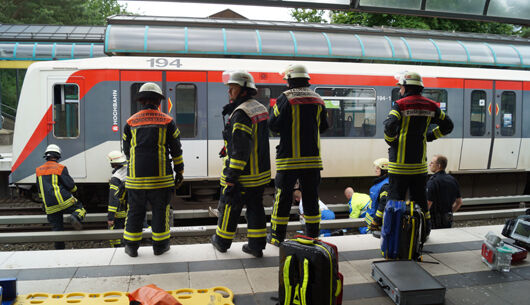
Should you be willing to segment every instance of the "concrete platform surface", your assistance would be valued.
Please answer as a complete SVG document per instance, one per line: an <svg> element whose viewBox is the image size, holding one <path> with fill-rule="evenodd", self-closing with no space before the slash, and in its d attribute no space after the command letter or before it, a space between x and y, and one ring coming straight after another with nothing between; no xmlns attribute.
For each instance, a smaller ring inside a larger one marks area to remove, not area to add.
<svg viewBox="0 0 530 305"><path fill-rule="evenodd" d="M219 253L209 244L184 245L172 246L170 251L160 256L154 256L150 247L141 247L137 258L129 258L121 248L51 251L0 252L0 277L18 277L18 294L41 292L62 294L78 291L96 293L111 291L132 291L146 284L154 284L166 290L173 290L181 288L208 288L216 286L226 286L235 293L235 304L277 304L271 297L277 296L278 284L278 248L268 245L262 258L254 258L241 251L242 243L234 243L227 253ZM447 288L445 304L528 304L528 292L530 288L530 259L513 266L509 273L492 272L481 262L480 249L483 237L489 230L499 235L503 226L482 227L433 230L425 246L424 262L419 264ZM369 235L350 235L323 239L338 246L340 258L339 268L344 277L344 304L393 304L370 275L372 261L381 260L378 240Z"/></svg>

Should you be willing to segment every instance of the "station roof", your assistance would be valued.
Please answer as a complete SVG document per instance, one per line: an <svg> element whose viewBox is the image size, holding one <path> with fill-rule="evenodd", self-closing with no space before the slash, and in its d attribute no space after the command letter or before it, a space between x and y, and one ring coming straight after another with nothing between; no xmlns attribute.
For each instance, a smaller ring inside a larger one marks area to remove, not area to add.
<svg viewBox="0 0 530 305"><path fill-rule="evenodd" d="M41 60L64 59L71 59L106 56L103 51L103 46L105 35L105 26L70 26L48 25L3 24L0 24L0 60Z"/></svg>
<svg viewBox="0 0 530 305"><path fill-rule="evenodd" d="M456 19L474 20L492 22L500 22L526 25L530 25L530 1L526 0L455 0L451 1L443 0L195 0L192 2L201 3L230 4L283 7L351 10L363 12L394 14L401 14ZM161 0L168 2L190 2L190 0ZM145 1L161 1L159 0L142 0Z"/></svg>
<svg viewBox="0 0 530 305"><path fill-rule="evenodd" d="M471 33L452 33L448 32L389 28L373 28L353 25L333 24L319 24L288 22L170 17L128 16L113 16L108 19L105 43L105 53L109 55L152 55L161 56L190 55L262 58L295 58L308 60L336 59L356 61L370 61L450 64L484 66L505 66L530 69L530 39L513 36Z"/></svg>

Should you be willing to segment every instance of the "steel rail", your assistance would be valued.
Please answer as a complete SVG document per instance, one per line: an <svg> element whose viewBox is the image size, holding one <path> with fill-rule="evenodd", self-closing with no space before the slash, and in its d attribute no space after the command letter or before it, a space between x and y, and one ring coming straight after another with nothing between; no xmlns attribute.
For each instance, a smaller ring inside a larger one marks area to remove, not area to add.
<svg viewBox="0 0 530 305"><path fill-rule="evenodd" d="M530 202L530 195L518 195L516 196L484 197L468 198L463 198L463 206L472 206L496 204ZM10 215L8 216L0 216L0 225L17 224L43 224L48 223L46 215ZM192 209L190 210L173 210L173 216L174 220L200 218L214 218L207 209ZM85 222L107 222L107 213L88 213L85 219ZM327 207L334 212L348 212L348 204L331 204ZM298 206L291 206L291 214L295 215L298 214ZM272 207L266 207L265 210L266 215L270 215L272 212ZM69 223L68 214L64 216L65 223ZM151 212L148 212L146 217L151 218ZM246 209L243 209L241 215L245 215Z"/></svg>
<svg viewBox="0 0 530 305"><path fill-rule="evenodd" d="M8 233L0 233L0 243L30 243L36 242L69 241L102 240L118 239L123 236L123 230L89 230L85 231L58 231ZM454 220L471 220L515 217L524 214L527 209L522 208L518 209L511 209L491 211L458 212L454 214ZM207 225L205 226L171 227L170 232L171 236L181 237L188 236L205 236L216 233L216 225ZM357 228L365 225L363 219L339 219L337 220L328 220L322 221L320 225L321 229L338 229ZM299 221L288 222L287 231L296 231L303 230L303 226ZM237 230L238 235L247 232L247 224L239 224ZM146 230L141 234L145 238L151 237L151 230ZM270 222L266 225L270 229Z"/></svg>

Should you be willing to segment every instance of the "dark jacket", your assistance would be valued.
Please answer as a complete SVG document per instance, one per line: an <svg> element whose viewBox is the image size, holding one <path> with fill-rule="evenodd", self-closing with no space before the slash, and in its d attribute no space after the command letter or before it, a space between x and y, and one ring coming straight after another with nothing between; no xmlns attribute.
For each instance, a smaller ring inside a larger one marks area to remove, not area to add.
<svg viewBox="0 0 530 305"><path fill-rule="evenodd" d="M77 190L74 182L67 169L64 165L60 164L56 161L48 161L36 169L36 174L37 184L39 188L39 194L43 201L45 208L47 214L53 214L69 207L76 203L76 198L71 194Z"/></svg>
<svg viewBox="0 0 530 305"><path fill-rule="evenodd" d="M434 202L430 209L430 210L436 214L440 215L452 212L452 206L456 199L461 197L459 185L455 178L442 170L432 175L426 185L426 196L428 201Z"/></svg>
<svg viewBox="0 0 530 305"><path fill-rule="evenodd" d="M264 185L270 182L270 159L269 144L267 120L268 116L267 109L260 103L254 99L246 98L234 101L236 107L233 111L224 127L223 134L227 155L223 158L223 170L220 181L222 186L226 186L226 182L235 183L239 182L244 187L256 187Z"/></svg>
<svg viewBox="0 0 530 305"><path fill-rule="evenodd" d="M271 110L269 122L269 128L274 132L280 133L280 143L276 148L276 161L277 171L308 169L323 169L320 153L320 134L328 129L326 109L322 98L308 87L299 87L290 89L282 93Z"/></svg>
<svg viewBox="0 0 530 305"><path fill-rule="evenodd" d="M123 138L123 144L124 152L129 162L127 180L125 183L126 188L133 189L156 189L161 188L174 187L174 179L171 164L173 161L173 170L176 172L183 172L184 167L180 139L180 132L176 125L174 120L169 116L159 111L155 105L148 104L140 111L130 117L124 127Z"/></svg>
<svg viewBox="0 0 530 305"><path fill-rule="evenodd" d="M109 192L108 215L108 220L113 220L116 218L125 218L127 213L127 193L125 189L125 184L127 172L127 166L123 166L113 170L113 174L109 182Z"/></svg>
<svg viewBox="0 0 530 305"><path fill-rule="evenodd" d="M422 174L427 173L426 143L442 137L450 133L453 128L453 124L451 120L438 106L435 102L420 95L409 95L397 101L396 101L384 123L384 137L386 142L390 145L389 152L389 174L400 174L405 175ZM428 130L430 124L434 124L439 125L430 131Z"/></svg>

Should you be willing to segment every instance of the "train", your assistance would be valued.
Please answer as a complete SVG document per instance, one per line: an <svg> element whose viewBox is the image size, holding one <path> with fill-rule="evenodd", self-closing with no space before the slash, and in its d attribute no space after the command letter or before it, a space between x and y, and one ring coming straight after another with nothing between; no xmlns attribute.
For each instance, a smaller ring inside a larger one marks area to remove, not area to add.
<svg viewBox="0 0 530 305"><path fill-rule="evenodd" d="M97 58L34 63L28 68L20 95L14 132L11 182L28 190L35 182L35 168L42 164L45 147L50 144L58 144L63 150L62 163L67 166L78 187L88 195L105 191L111 172L106 156L111 150L120 150L123 124L139 108L134 98L144 82L154 82L160 85L166 96L160 109L174 118L181 132L187 186L183 197L214 193L221 171L219 152L223 145L221 133L223 122L221 110L228 101L227 87L222 83L222 72L228 70L247 70L254 76L258 90L256 99L269 108L286 88L286 84L279 73L293 60L183 57L112 56ZM373 63L314 61L296 61L306 66L311 76L311 88L322 96L326 104L330 128L321 137L324 180L359 178L373 179L373 160L387 155L388 146L383 139L383 123L398 95L395 76L404 71L415 71L422 75L425 86L424 95L436 101L454 122L454 130L448 136L428 144L427 155L442 154L449 158L448 171L460 176L461 183L488 190L494 185L497 191L520 193L525 186L530 165L530 71L522 70ZM271 133L271 163L274 171L274 159L278 137Z"/></svg>

